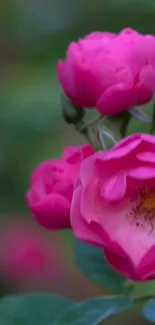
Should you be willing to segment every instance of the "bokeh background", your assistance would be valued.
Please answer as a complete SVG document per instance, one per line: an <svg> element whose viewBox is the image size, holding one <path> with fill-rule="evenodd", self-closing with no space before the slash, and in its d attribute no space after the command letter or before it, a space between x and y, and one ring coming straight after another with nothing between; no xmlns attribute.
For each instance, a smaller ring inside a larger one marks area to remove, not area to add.
<svg viewBox="0 0 155 325"><path fill-rule="evenodd" d="M155 33L155 0L1 0L0 5L0 291L1 295L8 293L14 293L44 290L59 293L76 300L102 293L100 289L92 285L76 268L72 254L72 234L68 231L52 233L43 229L32 219L25 202L25 193L29 185L30 175L33 169L40 161L61 155L61 151L65 145L75 145L83 142L83 138L78 135L71 126L66 125L63 121L61 114L60 95L60 87L57 80L56 71L56 63L59 58L64 58L66 49L71 40L77 40L93 30L104 30L116 32L125 27L131 26L141 32L148 33ZM135 121L131 130L139 128ZM138 315L133 320L143 322Z"/></svg>

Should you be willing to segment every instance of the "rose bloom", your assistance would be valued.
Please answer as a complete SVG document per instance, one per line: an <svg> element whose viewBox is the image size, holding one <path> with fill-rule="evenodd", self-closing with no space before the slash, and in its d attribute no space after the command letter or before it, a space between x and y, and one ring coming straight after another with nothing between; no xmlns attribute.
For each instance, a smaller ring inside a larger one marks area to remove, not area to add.
<svg viewBox="0 0 155 325"><path fill-rule="evenodd" d="M80 107L92 108L96 107L101 114L110 115L114 115L122 112L136 105L144 104L151 100L155 89L155 38L151 35L143 35L130 28L122 30L119 34L115 34L104 32L94 32L77 42L72 42L68 48L65 61L59 61L57 67L58 78L64 91L74 104Z"/></svg>
<svg viewBox="0 0 155 325"><path fill-rule="evenodd" d="M81 240L103 248L103 254L110 265L117 271L121 273L126 277L138 281L142 281L150 279L155 279L155 137L147 134L136 134L128 137L118 143L110 150L106 152L98 152L88 158L81 164L80 175L75 185L71 209L71 223L75 236Z"/></svg>
<svg viewBox="0 0 155 325"><path fill-rule="evenodd" d="M26 198L30 209L36 220L44 227L48 229L53 229L53 230L65 228L70 228L70 206L72 198L73 188L74 183L78 175L79 170L81 163L85 158L94 153L94 151L90 145L83 145L85 146L65 147L62 158L49 160L42 163L36 168L32 174L30 188L26 195Z"/></svg>
<svg viewBox="0 0 155 325"><path fill-rule="evenodd" d="M26 224L20 225L8 226L5 230L4 228L0 240L1 248L1 273L3 270L3 276L7 279L11 281L15 281L37 279L50 279L52 272L52 264L57 262L55 251L49 251L49 247L46 243L44 239L39 233L27 226Z"/></svg>

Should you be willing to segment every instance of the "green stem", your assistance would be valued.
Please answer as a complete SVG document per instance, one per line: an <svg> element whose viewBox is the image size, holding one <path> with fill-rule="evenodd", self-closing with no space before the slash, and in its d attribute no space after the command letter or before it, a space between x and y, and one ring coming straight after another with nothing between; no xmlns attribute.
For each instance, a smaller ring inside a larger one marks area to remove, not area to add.
<svg viewBox="0 0 155 325"><path fill-rule="evenodd" d="M128 128L129 123L131 119L131 115L127 112L126 112L123 117L122 122L120 126L120 132L121 138L124 138L126 136Z"/></svg>
<svg viewBox="0 0 155 325"><path fill-rule="evenodd" d="M155 103L153 103L152 117L152 127L151 125L150 133L153 134L155 127Z"/></svg>
<svg viewBox="0 0 155 325"><path fill-rule="evenodd" d="M86 138L91 145L93 145L92 142L92 140L90 136L89 131L87 127L82 120L81 122L80 120L80 123L76 123L75 126L76 130Z"/></svg>
<svg viewBox="0 0 155 325"><path fill-rule="evenodd" d="M100 116L96 118L87 122L86 124L84 121L85 120L82 120L78 122L75 124L74 124L77 131L84 136L94 149L96 151L98 151L99 148L96 140L96 137L91 136L90 128L94 126L97 122L101 120L102 116Z"/></svg>

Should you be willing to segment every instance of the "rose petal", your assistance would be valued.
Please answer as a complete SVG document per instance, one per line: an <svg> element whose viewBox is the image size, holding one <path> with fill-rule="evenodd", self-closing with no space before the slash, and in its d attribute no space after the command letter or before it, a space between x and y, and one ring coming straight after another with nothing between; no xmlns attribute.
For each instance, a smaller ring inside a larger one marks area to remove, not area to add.
<svg viewBox="0 0 155 325"><path fill-rule="evenodd" d="M137 179L143 180L144 178L144 180L148 179L155 178L155 166L154 168L150 167L137 167L139 168L132 169L132 170L128 172L128 176L132 178Z"/></svg>
<svg viewBox="0 0 155 325"><path fill-rule="evenodd" d="M155 91L155 70L150 66L145 66L142 70L139 75L138 81L135 86L135 92L138 99L137 102L138 105L142 105L146 103L151 100Z"/></svg>
<svg viewBox="0 0 155 325"><path fill-rule="evenodd" d="M136 99L131 87L130 89L123 84L117 84L115 85L110 87L104 92L102 94L97 102L96 106L99 112L104 115L109 115L109 116L118 114L130 108L135 105L136 101Z"/></svg>
<svg viewBox="0 0 155 325"><path fill-rule="evenodd" d="M74 192L74 194L71 206L71 225L73 229L75 236L83 241L87 240L86 241L92 244L94 244L98 246L102 246L103 243L102 238L101 238L92 230L91 229L91 225L88 225L81 215L80 208L80 201L81 191L81 187L79 186Z"/></svg>
<svg viewBox="0 0 155 325"><path fill-rule="evenodd" d="M101 193L100 191L101 196L105 199L105 201L112 203L113 202L118 202L122 200L125 195L126 191L126 175L122 175L118 176L114 176L107 180L101 188Z"/></svg>
<svg viewBox="0 0 155 325"><path fill-rule="evenodd" d="M140 160L144 162L155 163L155 152L151 152L151 151L146 152L144 151L145 152L140 152L136 154L136 157Z"/></svg>
<svg viewBox="0 0 155 325"><path fill-rule="evenodd" d="M36 219L44 228L51 229L55 230L56 229L70 228L70 203L62 196L58 194L53 194L46 196L36 204L33 204L32 200L30 203L30 197L31 193L30 191L29 196L30 208L33 214Z"/></svg>

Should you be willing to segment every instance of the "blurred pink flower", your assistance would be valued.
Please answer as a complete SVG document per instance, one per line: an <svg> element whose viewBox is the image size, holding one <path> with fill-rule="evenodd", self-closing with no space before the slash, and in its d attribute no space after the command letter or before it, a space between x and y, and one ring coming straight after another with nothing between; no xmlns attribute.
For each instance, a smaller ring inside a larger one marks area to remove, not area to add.
<svg viewBox="0 0 155 325"><path fill-rule="evenodd" d="M136 281L142 281L150 279L155 279L155 136L144 134L136 134L128 137L116 144L112 149L105 153L101 152L96 153L84 161L81 166L79 178L75 185L71 208L71 223L74 233L79 239L103 248L105 257L110 265L125 276Z"/></svg>
<svg viewBox="0 0 155 325"><path fill-rule="evenodd" d="M122 30L119 34L115 34L104 32L95 32L90 34L78 42L73 42L68 46L66 61L58 61L57 69L59 81L64 91L74 104L80 107L85 107L89 108L96 107L101 114L110 115L114 115L122 112L136 105L146 104L152 98L155 88L155 37L148 35L142 35L130 28Z"/></svg>
<svg viewBox="0 0 155 325"><path fill-rule="evenodd" d="M0 240L0 243L2 248L1 255L1 260L2 268L5 277L12 281L36 279L36 278L41 279L47 278L50 279L52 271L52 263L55 263L55 251L51 252L43 237L37 232L33 230L26 226L17 225L3 230L3 234Z"/></svg>
<svg viewBox="0 0 155 325"><path fill-rule="evenodd" d="M43 162L36 168L32 174L31 181L31 185L30 189L27 193L26 196L28 204L34 216L39 223L44 227L48 229L55 229L70 228L70 207L72 196L74 183L78 175L79 169L82 161L88 156L94 153L93 148L89 145L83 145L85 146L70 147L66 147L64 151L63 155L61 159L55 159Z"/></svg>

